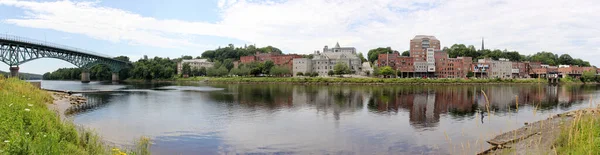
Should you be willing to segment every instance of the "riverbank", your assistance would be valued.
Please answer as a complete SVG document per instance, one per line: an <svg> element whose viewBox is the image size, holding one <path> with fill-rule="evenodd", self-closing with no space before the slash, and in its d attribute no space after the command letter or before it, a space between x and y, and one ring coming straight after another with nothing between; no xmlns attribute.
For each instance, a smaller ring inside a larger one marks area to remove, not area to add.
<svg viewBox="0 0 600 155"><path fill-rule="evenodd" d="M6 79L0 76L0 154L102 154L106 154L125 153L115 148L112 149L102 142L101 138L96 133L82 127L78 127L71 122L60 119L65 119L64 113L71 105L71 97L54 97L49 93L38 88L24 81L13 78ZM133 151L126 151L130 154L141 154L148 153L146 146L145 151L137 149ZM139 141L142 143L149 145L149 141Z"/></svg>
<svg viewBox="0 0 600 155"><path fill-rule="evenodd" d="M532 123L527 123L524 127L501 134L487 142L493 146L489 149L479 154L570 154L596 154L600 153L600 141L596 140L600 138L600 108L588 108L555 115L547 119Z"/></svg>
<svg viewBox="0 0 600 155"><path fill-rule="evenodd" d="M534 84L543 83L547 83L547 81L543 79L434 79L412 78L373 78L331 77L195 77L191 78L180 78L176 81L199 81L213 83L280 83L303 84L348 84L371 85L385 85L389 84L412 85L439 84L522 84L529 83Z"/></svg>

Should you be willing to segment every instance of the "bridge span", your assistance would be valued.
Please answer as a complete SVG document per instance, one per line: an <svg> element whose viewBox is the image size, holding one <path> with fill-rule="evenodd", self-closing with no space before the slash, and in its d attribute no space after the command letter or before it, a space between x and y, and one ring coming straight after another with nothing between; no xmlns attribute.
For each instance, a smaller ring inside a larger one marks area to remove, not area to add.
<svg viewBox="0 0 600 155"><path fill-rule="evenodd" d="M19 67L18 66L30 61L42 58L53 58L66 61L82 69L81 80L84 84L90 82L89 70L96 65L105 65L109 67L112 73L112 81L119 81L119 71L132 65L128 62L114 59L109 56L81 49L46 42L22 37L6 35L0 35L0 61L10 66L10 77L18 77Z"/></svg>

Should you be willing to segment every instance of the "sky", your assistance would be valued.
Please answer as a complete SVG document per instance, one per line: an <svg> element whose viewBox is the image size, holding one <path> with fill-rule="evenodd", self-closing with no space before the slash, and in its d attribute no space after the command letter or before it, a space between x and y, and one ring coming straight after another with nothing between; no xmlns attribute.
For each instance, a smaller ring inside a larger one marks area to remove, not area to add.
<svg viewBox="0 0 600 155"><path fill-rule="evenodd" d="M452 46L454 43L481 46L481 39L485 38L485 49L515 50L527 55L543 51L547 51L559 54L569 54L573 57L590 61L592 65L600 66L600 13L600 1L596 0L482 0L478 1L468 0L179 0L175 1L153 0L107 0L85 1L81 0L37 1L0 0L0 34L24 37L84 49L111 56L128 56L133 60L137 60L145 55L176 58L185 55L200 56L202 52L231 44L238 46L254 44L260 47L271 45L279 48L285 53L309 54L322 49L324 45L333 46L338 42L342 46L355 47L358 52L367 53L369 49L380 47L389 47L399 51L408 50L410 40L416 35L435 35L441 42L442 46ZM20 72L43 73L74 65L58 59L41 59L22 64ZM8 71L8 66L0 62L0 70Z"/></svg>

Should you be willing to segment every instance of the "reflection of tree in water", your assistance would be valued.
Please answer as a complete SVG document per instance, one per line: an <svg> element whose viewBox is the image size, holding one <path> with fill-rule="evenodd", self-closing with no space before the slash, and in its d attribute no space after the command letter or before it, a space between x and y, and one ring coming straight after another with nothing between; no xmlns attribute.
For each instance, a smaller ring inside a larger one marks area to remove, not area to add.
<svg viewBox="0 0 600 155"><path fill-rule="evenodd" d="M344 112L354 112L360 110L363 106L363 91L355 88L360 88L358 87L330 86L326 87L320 86L297 86L294 94L294 98L295 104L305 104L316 108L317 112L322 113L326 115L332 113L337 121L340 119L340 114Z"/></svg>

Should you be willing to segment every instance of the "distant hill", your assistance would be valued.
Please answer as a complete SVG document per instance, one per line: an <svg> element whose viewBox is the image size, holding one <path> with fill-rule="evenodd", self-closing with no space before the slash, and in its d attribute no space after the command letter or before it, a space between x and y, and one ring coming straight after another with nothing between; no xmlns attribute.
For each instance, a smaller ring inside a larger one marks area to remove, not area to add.
<svg viewBox="0 0 600 155"><path fill-rule="evenodd" d="M41 80L43 76L38 74L28 73L19 73L19 75L22 79L31 80ZM2 71L0 69L0 75L7 77L9 74L8 72Z"/></svg>

